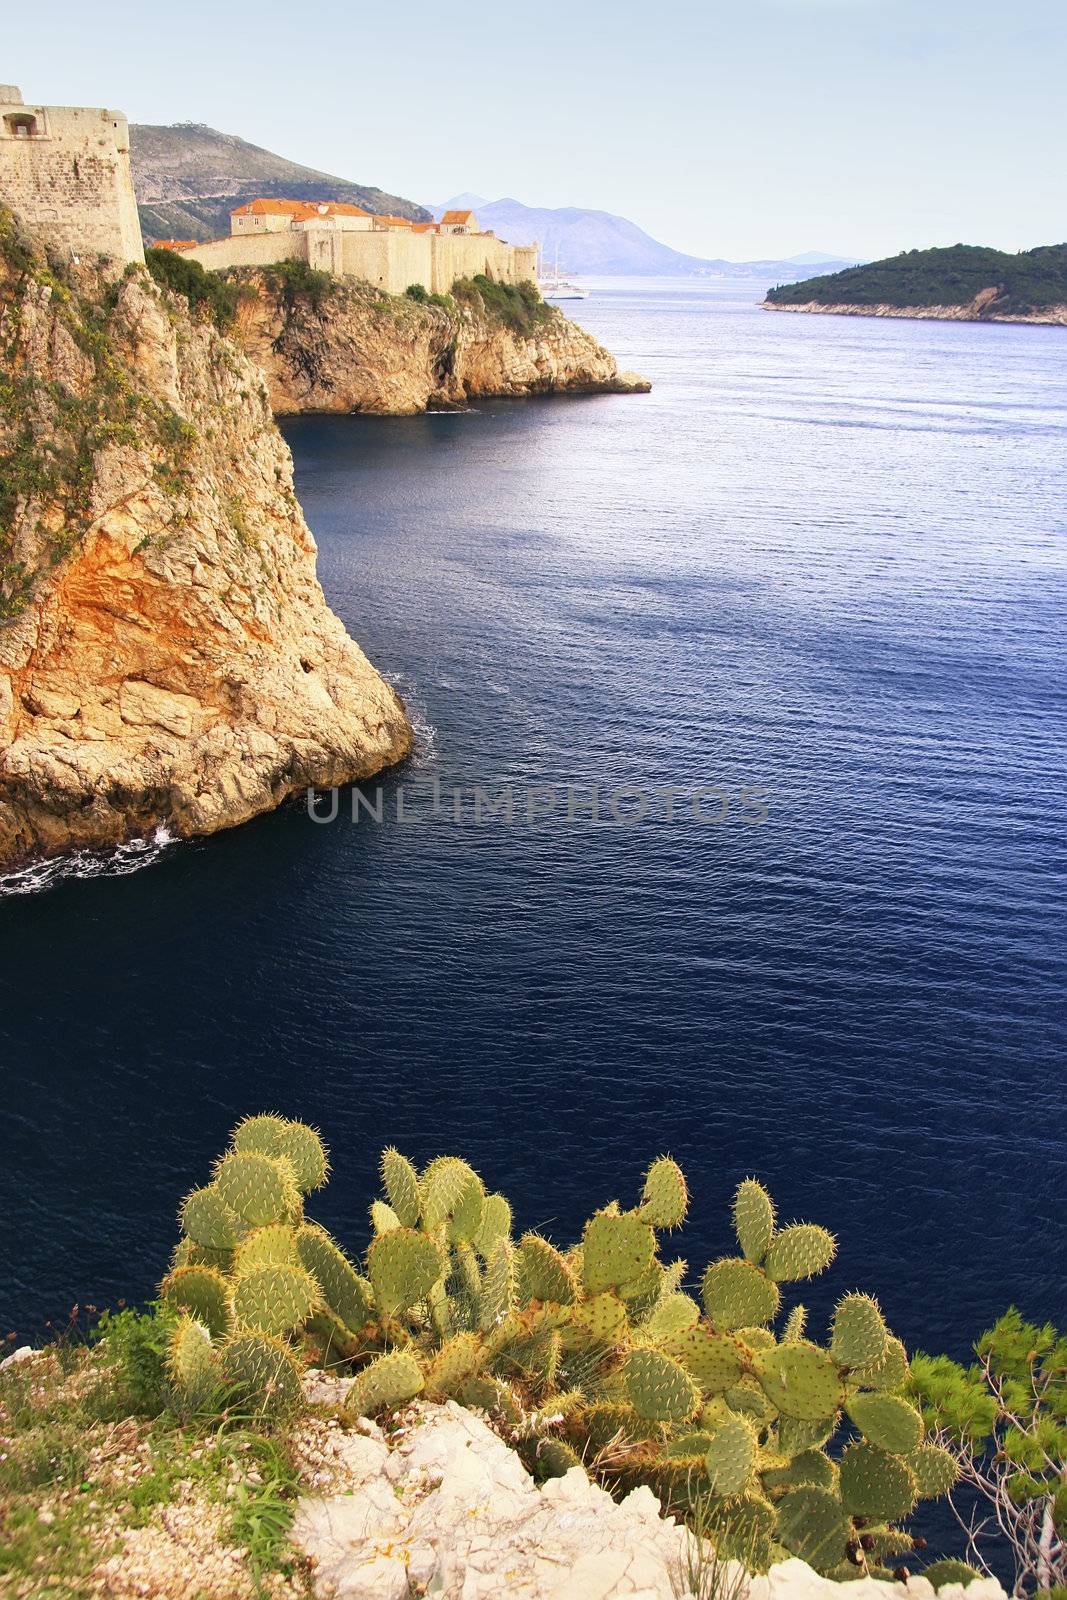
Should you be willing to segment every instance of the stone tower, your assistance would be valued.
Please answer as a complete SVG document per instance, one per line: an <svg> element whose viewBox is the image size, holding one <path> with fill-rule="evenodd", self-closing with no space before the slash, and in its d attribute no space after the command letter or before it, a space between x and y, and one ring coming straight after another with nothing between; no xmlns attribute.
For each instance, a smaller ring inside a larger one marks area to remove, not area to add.
<svg viewBox="0 0 1067 1600"><path fill-rule="evenodd" d="M14 211L28 230L57 253L89 261L105 256L116 267L145 260L130 166L128 126L123 113L102 109L25 105L17 86L0 85L0 201Z"/></svg>

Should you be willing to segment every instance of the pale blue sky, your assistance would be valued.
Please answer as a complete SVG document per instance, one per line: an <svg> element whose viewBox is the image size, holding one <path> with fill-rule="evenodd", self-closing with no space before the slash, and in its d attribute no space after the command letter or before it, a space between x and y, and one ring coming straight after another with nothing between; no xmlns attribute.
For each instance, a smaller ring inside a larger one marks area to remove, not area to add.
<svg viewBox="0 0 1067 1600"><path fill-rule="evenodd" d="M351 0L231 0L132 5L103 0L56 0L8 7L0 40L0 80L18 82L29 100L119 106L136 122L202 121L313 166L427 202L467 190L549 206L573 204L619 211L680 250L739 259L819 249L868 256L961 240L1015 249L1067 239L1067 3L1058 0L741 0L732 5L671 0L554 0L549 4L409 0L370 7Z"/></svg>

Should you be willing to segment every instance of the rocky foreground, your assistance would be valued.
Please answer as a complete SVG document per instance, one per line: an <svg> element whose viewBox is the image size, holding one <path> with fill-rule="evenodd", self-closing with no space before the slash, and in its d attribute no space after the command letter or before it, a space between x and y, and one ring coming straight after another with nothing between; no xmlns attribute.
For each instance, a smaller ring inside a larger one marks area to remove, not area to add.
<svg viewBox="0 0 1067 1600"><path fill-rule="evenodd" d="M651 1489L640 1486L618 1502L576 1467L538 1488L515 1454L476 1414L450 1403L411 1407L389 1438L374 1423L361 1419L352 1432L322 1423L305 1425L301 1447L312 1490L299 1503L291 1536L310 1561L314 1591L323 1600L406 1600L413 1594L430 1594L447 1600L575 1600L671 1600L716 1595L722 1600L928 1600L935 1593L929 1581L916 1576L901 1584L865 1578L845 1586L820 1576L799 1559L778 1563L767 1576L748 1579L733 1562L720 1569L718 1586L711 1585L709 1558L683 1526L663 1515ZM941 1587L940 1600L1004 1600L996 1581ZM308 1392L321 1401L344 1384L321 1378Z"/></svg>
<svg viewBox="0 0 1067 1600"><path fill-rule="evenodd" d="M284 276L267 272L242 272L234 336L266 376L271 405L276 414L351 412L398 415L465 406L478 398L555 394L639 393L651 386L636 373L620 373L614 357L583 329L550 306L537 306L533 317L515 323L473 295L441 305L381 294L366 284L335 281L320 295L291 287Z"/></svg>
<svg viewBox="0 0 1067 1600"><path fill-rule="evenodd" d="M330 610L316 577L316 546L293 492L291 458L274 422L263 376L238 347L136 268L115 286L86 273L66 281L19 239L9 214L0 220L0 346L4 351L0 406L0 447L6 459L0 522L0 865L73 847L113 845L163 824L179 835L210 833L242 822L308 786L360 779L403 757L413 738L403 705Z"/></svg>

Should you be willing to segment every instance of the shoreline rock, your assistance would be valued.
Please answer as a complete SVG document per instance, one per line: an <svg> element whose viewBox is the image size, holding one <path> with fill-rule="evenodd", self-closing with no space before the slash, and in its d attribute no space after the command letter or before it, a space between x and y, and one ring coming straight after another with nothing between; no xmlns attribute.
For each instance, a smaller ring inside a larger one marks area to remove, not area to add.
<svg viewBox="0 0 1067 1600"><path fill-rule="evenodd" d="M761 307L772 311L820 313L843 316L870 317L916 320L940 320L995 323L1014 325L1067 326L1067 304L1049 306L1042 311L1028 314L1003 314L990 309L1000 293L995 287L981 291L969 304L958 306L934 305L910 307L902 307L889 304L862 305L845 303L829 304L813 301L800 304L763 300Z"/></svg>
<svg viewBox="0 0 1067 1600"><path fill-rule="evenodd" d="M27 456L10 532L7 571L26 575L23 592L8 592L0 619L0 864L8 866L78 847L112 847L166 826L178 835L207 834L244 822L310 785L330 786L366 777L403 758L414 738L400 697L377 673L327 604L315 573L316 545L293 493L291 457L271 414L262 375L231 341L136 270L111 289L88 272L68 284L0 259L0 322L8 352L4 368L21 407L4 442Z"/></svg>
<svg viewBox="0 0 1067 1600"><path fill-rule="evenodd" d="M637 373L619 371L615 358L587 332L555 310L525 331L511 326L498 315L459 304L451 308L383 294L357 281L335 281L320 301L305 293L291 293L267 272L242 272L242 293L233 336L264 373L275 415L358 413L409 416L430 410L462 409L478 398L570 394L630 394L648 392L651 384Z"/></svg>

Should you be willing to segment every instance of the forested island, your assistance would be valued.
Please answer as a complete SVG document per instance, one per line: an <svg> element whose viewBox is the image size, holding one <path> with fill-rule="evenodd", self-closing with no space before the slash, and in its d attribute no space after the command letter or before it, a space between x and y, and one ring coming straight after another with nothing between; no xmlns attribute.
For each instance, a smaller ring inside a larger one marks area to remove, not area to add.
<svg viewBox="0 0 1067 1600"><path fill-rule="evenodd" d="M1024 321L1067 324L1067 243L1011 254L990 248L964 245L905 252L893 257L796 283L780 285L770 290L763 304L769 309L822 311L859 315L934 317L963 320Z"/></svg>

